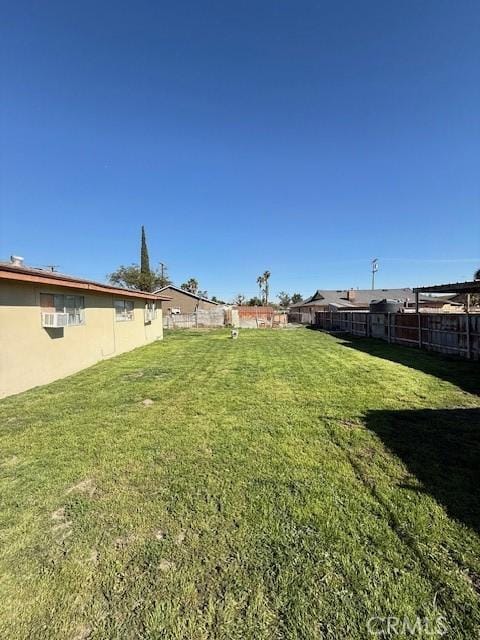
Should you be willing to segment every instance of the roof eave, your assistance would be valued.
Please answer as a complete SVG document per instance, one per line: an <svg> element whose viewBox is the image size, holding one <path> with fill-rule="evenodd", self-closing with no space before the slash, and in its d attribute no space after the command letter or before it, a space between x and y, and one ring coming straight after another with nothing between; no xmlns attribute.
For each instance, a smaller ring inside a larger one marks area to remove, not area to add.
<svg viewBox="0 0 480 640"><path fill-rule="evenodd" d="M176 291L205 302L215 305L219 305L220 303L207 298L202 297L187 290L181 288L174 285L168 285L158 289L154 291L154 293L163 291L170 288ZM167 298L171 300L173 298Z"/></svg>
<svg viewBox="0 0 480 640"><path fill-rule="evenodd" d="M23 269L16 267L10 268L7 266L0 267L0 279L21 282L28 282L38 284L42 284L66 288L70 288L90 291L94 292L114 295L152 300L165 301L171 300L171 297L158 295L154 293L139 290L139 291L97 283L80 279L71 279L68 277L57 275L35 273L27 269Z"/></svg>

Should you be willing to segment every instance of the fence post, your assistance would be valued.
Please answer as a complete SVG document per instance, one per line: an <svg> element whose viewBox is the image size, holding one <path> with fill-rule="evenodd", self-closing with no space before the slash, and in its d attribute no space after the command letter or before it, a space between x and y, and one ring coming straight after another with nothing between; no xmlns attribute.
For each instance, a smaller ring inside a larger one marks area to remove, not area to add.
<svg viewBox="0 0 480 640"><path fill-rule="evenodd" d="M350 332L353 336L353 312L350 312L351 315L350 320Z"/></svg>
<svg viewBox="0 0 480 640"><path fill-rule="evenodd" d="M390 312L388 312L387 315L387 332L388 342L391 343L391 335L390 316Z"/></svg>
<svg viewBox="0 0 480 640"><path fill-rule="evenodd" d="M467 359L471 359L471 351L470 330L470 325L471 317L472 317L468 312L466 315L465 313L466 329L466 344L467 354L466 352Z"/></svg>
<svg viewBox="0 0 480 640"><path fill-rule="evenodd" d="M419 348L422 348L422 330L421 315L419 310L418 315L418 344Z"/></svg>

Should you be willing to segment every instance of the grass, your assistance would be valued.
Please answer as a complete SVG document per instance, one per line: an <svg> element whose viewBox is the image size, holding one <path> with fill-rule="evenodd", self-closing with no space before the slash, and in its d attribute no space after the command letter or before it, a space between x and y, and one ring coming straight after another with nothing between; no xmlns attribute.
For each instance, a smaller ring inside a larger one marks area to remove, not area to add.
<svg viewBox="0 0 480 640"><path fill-rule="evenodd" d="M371 340L347 341L304 329L292 331L243 331L235 342L224 331L171 333L162 341L100 364L67 379L1 401L0 638L111 639L115 638L368 639L367 621L371 616L421 617L424 625L444 617L448 638L477 638L480 627L480 524L479 489L480 378L478 364L462 363Z"/></svg>

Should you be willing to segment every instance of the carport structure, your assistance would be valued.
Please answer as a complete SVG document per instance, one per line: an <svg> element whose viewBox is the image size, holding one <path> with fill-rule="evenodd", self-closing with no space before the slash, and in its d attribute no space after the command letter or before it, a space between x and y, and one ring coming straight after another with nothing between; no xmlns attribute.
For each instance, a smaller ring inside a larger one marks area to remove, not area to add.
<svg viewBox="0 0 480 640"><path fill-rule="evenodd" d="M470 304L471 294L480 294L480 280L469 281L427 286L414 288L413 290L415 294L415 307L416 313L419 313L419 293L436 293L459 294L466 294L466 312L470 312Z"/></svg>

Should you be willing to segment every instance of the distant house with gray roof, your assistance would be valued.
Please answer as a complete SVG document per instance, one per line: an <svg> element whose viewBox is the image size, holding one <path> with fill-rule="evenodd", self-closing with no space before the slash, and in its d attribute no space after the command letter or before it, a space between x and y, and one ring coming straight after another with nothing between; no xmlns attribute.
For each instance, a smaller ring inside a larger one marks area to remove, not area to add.
<svg viewBox="0 0 480 640"><path fill-rule="evenodd" d="M371 301L386 299L399 301L403 303L406 308L413 308L415 303L415 294L411 288L396 288L392 289L375 289L323 290L319 289L307 299L290 306L290 312L307 313L318 311L341 311L368 310ZM423 295L420 299L420 306L435 309L440 309L451 304L451 296L438 297Z"/></svg>
<svg viewBox="0 0 480 640"><path fill-rule="evenodd" d="M169 285L156 290L154 293L158 295L167 295L169 298L167 303L162 308L164 315L181 314L186 314L195 312L199 310L210 310L218 308L218 303L207 298L189 291L173 285Z"/></svg>

